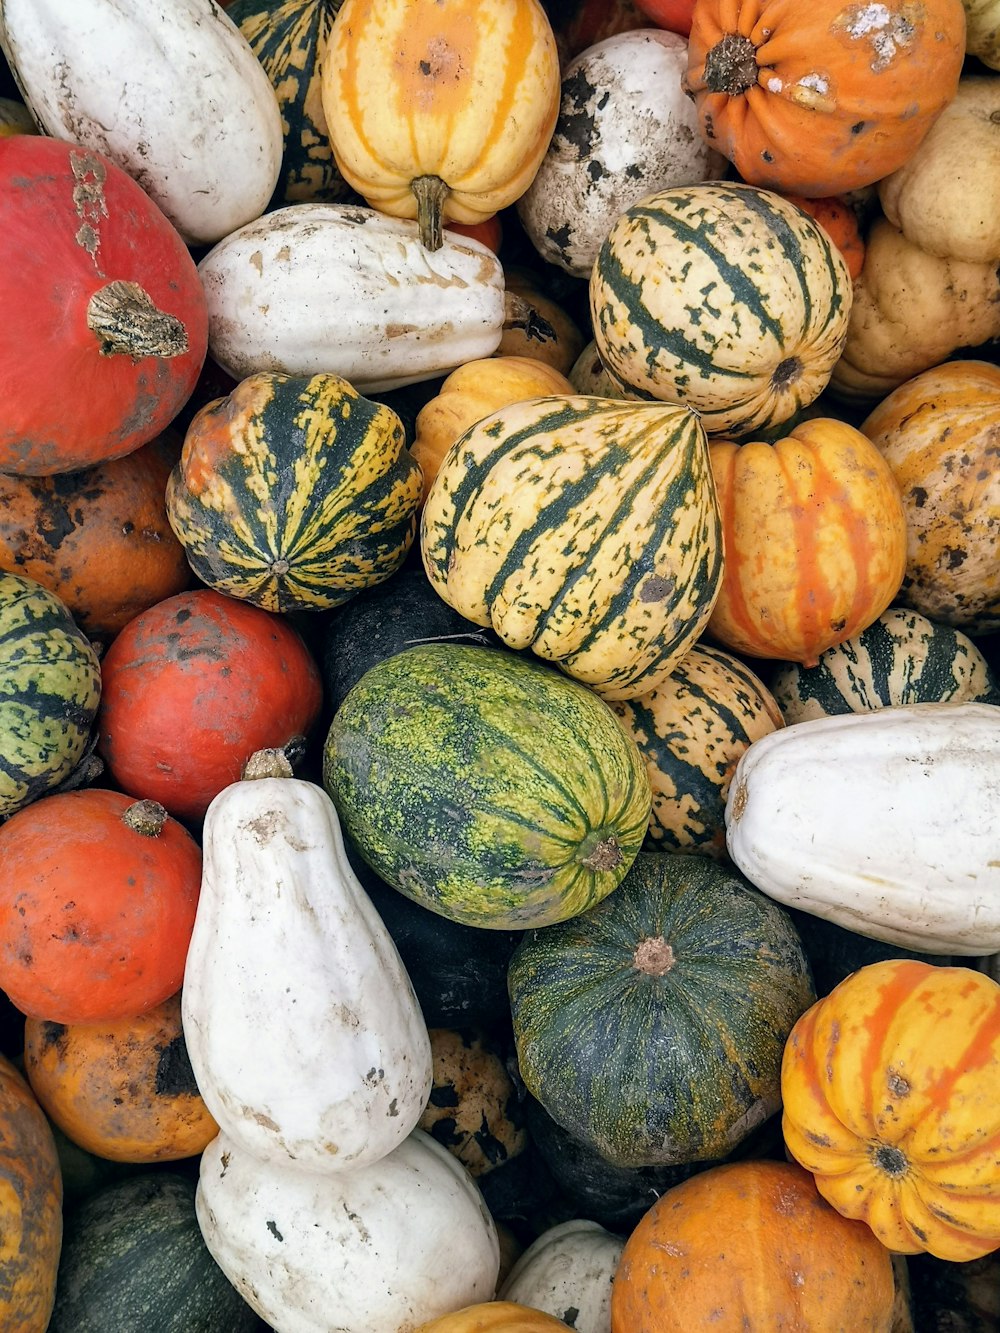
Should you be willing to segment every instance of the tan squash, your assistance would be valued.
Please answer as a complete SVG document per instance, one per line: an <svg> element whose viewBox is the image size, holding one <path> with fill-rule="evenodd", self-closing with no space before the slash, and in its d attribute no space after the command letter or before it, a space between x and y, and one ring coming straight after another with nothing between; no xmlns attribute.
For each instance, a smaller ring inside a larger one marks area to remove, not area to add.
<svg viewBox="0 0 1000 1333"><path fill-rule="evenodd" d="M429 1030L433 1068L433 1087L418 1125L460 1160L473 1177L481 1177L521 1153L528 1146L516 1089L500 1055L480 1033L443 1028Z"/></svg>
<svg viewBox="0 0 1000 1333"><path fill-rule="evenodd" d="M542 361L568 377L575 362L583 351L585 338L578 324L559 302L543 290L530 272L508 265L505 269L505 284L508 297L521 298L513 303L498 346L494 355L525 357Z"/></svg>
<svg viewBox="0 0 1000 1333"><path fill-rule="evenodd" d="M985 65L1000 70L1000 0L963 0L966 13L966 50L968 55L976 57Z"/></svg>

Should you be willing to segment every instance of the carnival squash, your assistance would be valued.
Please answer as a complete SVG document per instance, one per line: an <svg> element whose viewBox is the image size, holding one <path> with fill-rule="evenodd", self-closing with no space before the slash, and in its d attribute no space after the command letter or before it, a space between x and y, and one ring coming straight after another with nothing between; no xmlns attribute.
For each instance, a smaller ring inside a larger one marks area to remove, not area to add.
<svg viewBox="0 0 1000 1333"><path fill-rule="evenodd" d="M563 1319L579 1333L607 1333L610 1328L611 1285L625 1243L623 1237L613 1234L597 1223L583 1218L577 1218L550 1227L538 1235L518 1259L498 1293L500 1299L514 1301L539 1309Z"/></svg>

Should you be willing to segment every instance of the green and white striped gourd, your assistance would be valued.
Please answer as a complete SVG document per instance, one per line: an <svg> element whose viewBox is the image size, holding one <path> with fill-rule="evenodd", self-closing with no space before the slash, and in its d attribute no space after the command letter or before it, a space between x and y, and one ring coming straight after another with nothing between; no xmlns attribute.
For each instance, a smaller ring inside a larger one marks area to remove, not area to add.
<svg viewBox="0 0 1000 1333"><path fill-rule="evenodd" d="M590 278L590 304L595 340L602 361L615 379L648 397L686 405L698 411L708 434L734 438L756 435L788 419L819 396L829 380L845 341L852 300L852 286L846 263L821 227L800 208L774 193L737 182L706 182L661 190L629 208L615 222L602 245Z"/></svg>

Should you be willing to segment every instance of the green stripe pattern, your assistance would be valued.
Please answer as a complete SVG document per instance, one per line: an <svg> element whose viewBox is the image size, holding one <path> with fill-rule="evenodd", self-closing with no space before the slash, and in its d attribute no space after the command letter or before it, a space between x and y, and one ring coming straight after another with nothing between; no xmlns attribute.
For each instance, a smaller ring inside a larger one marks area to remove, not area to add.
<svg viewBox="0 0 1000 1333"><path fill-rule="evenodd" d="M1000 689L985 657L968 637L950 626L934 623L916 611L892 607L860 634L823 652L816 667L807 668L795 663L783 663L775 672L770 685L787 724L852 712L861 713L891 706L945 702L981 702L1000 705Z"/></svg>
<svg viewBox="0 0 1000 1333"><path fill-rule="evenodd" d="M60 599L32 580L7 572L0 574L0 817L7 817L65 781L85 754L100 700L101 678L97 654Z"/></svg>
<svg viewBox="0 0 1000 1333"><path fill-rule="evenodd" d="M799 208L772 192L737 182L707 182L665 189L642 200L620 216L603 242L590 279L590 307L597 350L610 375L627 389L696 409L708 434L738 438L769 431L814 401L826 386L846 340L853 288L844 259L819 225Z"/></svg>
<svg viewBox="0 0 1000 1333"><path fill-rule="evenodd" d="M429 910L469 926L518 930L566 919L596 904L618 885L643 842L652 798L644 763L608 706L587 688L538 663L503 651L443 642L413 647L372 667L350 691L333 718L323 750L323 783L364 860L388 883Z"/></svg>
<svg viewBox="0 0 1000 1333"><path fill-rule="evenodd" d="M722 582L721 520L704 433L694 412L670 405L569 395L526 400L487 416L456 441L444 459L426 500L421 527L421 550L428 577L442 599L468 620L492 628L510 648L531 650L608 699L633 697L655 687L705 628Z"/></svg>
<svg viewBox="0 0 1000 1333"><path fill-rule="evenodd" d="M560 1125L617 1166L633 1168L721 1159L779 1107L781 1051L793 1024L815 998L806 958L790 917L737 873L703 857L640 852L617 892L593 910L566 923L526 934L510 959L508 981L519 1070L526 1087Z"/></svg>
<svg viewBox="0 0 1000 1333"><path fill-rule="evenodd" d="M392 409L362 397L346 380L328 373L299 378L267 371L244 379L229 396L203 407L189 425L180 461L169 478L166 498L168 518L196 575L209 587L272 612L315 611L339 606L357 593L388 578L403 563L415 537L423 483L419 466L405 446L403 425Z"/></svg>

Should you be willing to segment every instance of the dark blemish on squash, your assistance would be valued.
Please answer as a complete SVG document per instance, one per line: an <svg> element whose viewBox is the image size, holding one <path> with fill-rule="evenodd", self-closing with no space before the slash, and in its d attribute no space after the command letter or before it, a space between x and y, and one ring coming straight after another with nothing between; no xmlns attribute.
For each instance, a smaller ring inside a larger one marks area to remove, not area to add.
<svg viewBox="0 0 1000 1333"><path fill-rule="evenodd" d="M491 1166L495 1166L507 1160L508 1154L506 1147L490 1130L485 1113L483 1113L480 1127L472 1136L484 1156Z"/></svg>
<svg viewBox="0 0 1000 1333"><path fill-rule="evenodd" d="M398 1099L394 1098L390 1102L387 1113L390 1118L397 1118L399 1114L398 1103Z"/></svg>
<svg viewBox="0 0 1000 1333"><path fill-rule="evenodd" d="M770 151L765 149L761 153L762 160L769 164L774 162L774 158Z"/></svg>
<svg viewBox="0 0 1000 1333"><path fill-rule="evenodd" d="M578 1307L568 1307L561 1315L562 1320L571 1328L577 1328L576 1321L580 1312Z"/></svg>
<svg viewBox="0 0 1000 1333"><path fill-rule="evenodd" d="M587 76L585 67L581 66L563 82L560 114L553 136L553 142L559 142L576 151L577 161L587 157L593 150L597 134L594 116L596 87ZM599 106L607 101L607 95Z"/></svg>
<svg viewBox="0 0 1000 1333"><path fill-rule="evenodd" d="M283 1242L283 1236L276 1224L273 1220L267 1220L266 1225L267 1229L278 1242Z"/></svg>
<svg viewBox="0 0 1000 1333"><path fill-rule="evenodd" d="M890 1093L897 1098L904 1098L909 1095L911 1088L907 1080L895 1070L889 1069L887 1082Z"/></svg>
<svg viewBox="0 0 1000 1333"><path fill-rule="evenodd" d="M158 1060L155 1078L155 1091L157 1095L171 1097L181 1095L197 1096L199 1091L186 1046L183 1034L179 1034L163 1047Z"/></svg>
<svg viewBox="0 0 1000 1333"><path fill-rule="evenodd" d="M911 1222L910 1227L913 1232L921 1242L926 1242L928 1238L926 1232L921 1228Z"/></svg>
<svg viewBox="0 0 1000 1333"><path fill-rule="evenodd" d="M191 618L192 614L191 610L187 609L179 609L175 615L175 622L178 624L182 624Z"/></svg>
<svg viewBox="0 0 1000 1333"><path fill-rule="evenodd" d="M639 600L644 603L664 600L674 592L676 585L676 579L672 577L653 576L646 581L641 590Z"/></svg>
<svg viewBox="0 0 1000 1333"><path fill-rule="evenodd" d="M832 1147L831 1142L828 1136L811 1131L805 1130L805 1137L812 1143L817 1146L827 1148Z"/></svg>
<svg viewBox="0 0 1000 1333"><path fill-rule="evenodd" d="M850 133L853 135L858 135L865 129L865 122L862 120L853 124L850 128Z"/></svg>
<svg viewBox="0 0 1000 1333"><path fill-rule="evenodd" d="M846 627L846 618L839 618L839 619L831 621L830 625L832 632L839 633Z"/></svg>
<svg viewBox="0 0 1000 1333"><path fill-rule="evenodd" d="M43 1021L41 1028L42 1049L46 1050L64 1045L67 1029L66 1025L50 1021Z"/></svg>
<svg viewBox="0 0 1000 1333"><path fill-rule="evenodd" d="M959 548L945 546L942 553L947 557L947 569L952 570L961 567L965 562L967 558L967 552Z"/></svg>
<svg viewBox="0 0 1000 1333"><path fill-rule="evenodd" d="M454 1085L449 1083L433 1087L429 1099L429 1105L437 1107L456 1107L461 1103Z"/></svg>
<svg viewBox="0 0 1000 1333"><path fill-rule="evenodd" d="M453 1117L443 1117L432 1124L430 1128L431 1136L444 1147L451 1149L463 1145L466 1136L458 1131L457 1122Z"/></svg>
<svg viewBox="0 0 1000 1333"><path fill-rule="evenodd" d="M913 487L910 492L910 495L913 500L915 507L922 508L926 502L928 497L928 493L926 489L921 487Z"/></svg>

